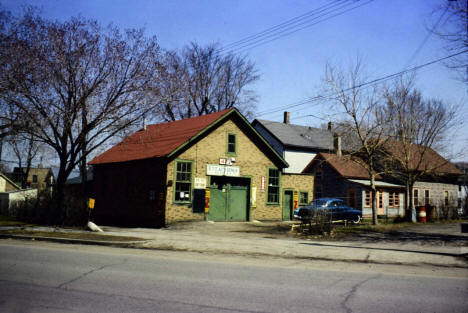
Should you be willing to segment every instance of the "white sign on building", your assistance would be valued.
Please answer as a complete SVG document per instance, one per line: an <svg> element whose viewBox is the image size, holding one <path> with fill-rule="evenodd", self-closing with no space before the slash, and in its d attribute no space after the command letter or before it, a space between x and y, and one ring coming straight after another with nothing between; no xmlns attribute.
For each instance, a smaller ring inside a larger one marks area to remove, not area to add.
<svg viewBox="0 0 468 313"><path fill-rule="evenodd" d="M214 176L224 176L239 177L240 175L240 168L236 166L215 165L211 164L207 164L207 175Z"/></svg>
<svg viewBox="0 0 468 313"><path fill-rule="evenodd" d="M205 177L195 177L194 188L197 189L206 189L206 187L207 181Z"/></svg>

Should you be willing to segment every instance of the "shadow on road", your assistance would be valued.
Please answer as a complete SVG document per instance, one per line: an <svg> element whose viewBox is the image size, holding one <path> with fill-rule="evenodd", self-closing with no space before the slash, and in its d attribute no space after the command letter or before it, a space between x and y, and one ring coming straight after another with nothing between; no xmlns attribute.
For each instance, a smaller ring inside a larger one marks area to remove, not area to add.
<svg viewBox="0 0 468 313"><path fill-rule="evenodd" d="M462 257L468 257L468 253L456 254L457 253L435 252L431 251L411 250L407 249L387 248L369 247L361 246L339 245L334 244L318 243L301 243L299 244L306 245L314 246L331 247L353 248L358 249L376 250L385 251L395 251L400 252L417 253L424 254L439 255L443 256Z"/></svg>
<svg viewBox="0 0 468 313"><path fill-rule="evenodd" d="M429 244L438 243L454 245L459 246L468 246L468 237L464 236L452 235L448 234L426 233L406 231L388 231L390 232L382 233L374 232L358 234L346 239L358 240L361 242L369 243L384 242L415 243L423 244Z"/></svg>

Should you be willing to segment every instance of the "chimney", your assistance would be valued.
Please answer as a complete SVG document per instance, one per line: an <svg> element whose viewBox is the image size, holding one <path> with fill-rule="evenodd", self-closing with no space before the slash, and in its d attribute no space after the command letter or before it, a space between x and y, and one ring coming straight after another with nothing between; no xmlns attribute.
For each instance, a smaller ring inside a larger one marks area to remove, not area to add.
<svg viewBox="0 0 468 313"><path fill-rule="evenodd" d="M334 127L333 122L329 121L331 122L328 122L328 131L333 132L333 125Z"/></svg>
<svg viewBox="0 0 468 313"><path fill-rule="evenodd" d="M342 155L342 139L340 134L334 134L334 148L336 153L338 157L341 157Z"/></svg>
<svg viewBox="0 0 468 313"><path fill-rule="evenodd" d="M284 114L284 119L283 123L286 124L290 124L290 112L285 111Z"/></svg>
<svg viewBox="0 0 468 313"><path fill-rule="evenodd" d="M143 130L146 131L147 127L146 116L143 116Z"/></svg>

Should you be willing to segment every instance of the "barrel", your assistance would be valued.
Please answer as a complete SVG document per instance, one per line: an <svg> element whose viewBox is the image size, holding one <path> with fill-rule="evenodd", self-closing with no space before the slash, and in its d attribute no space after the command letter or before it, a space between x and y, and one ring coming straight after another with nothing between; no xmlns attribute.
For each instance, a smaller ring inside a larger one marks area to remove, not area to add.
<svg viewBox="0 0 468 313"><path fill-rule="evenodd" d="M417 218L418 222L426 223L426 210L425 206L420 206L418 207L417 208Z"/></svg>

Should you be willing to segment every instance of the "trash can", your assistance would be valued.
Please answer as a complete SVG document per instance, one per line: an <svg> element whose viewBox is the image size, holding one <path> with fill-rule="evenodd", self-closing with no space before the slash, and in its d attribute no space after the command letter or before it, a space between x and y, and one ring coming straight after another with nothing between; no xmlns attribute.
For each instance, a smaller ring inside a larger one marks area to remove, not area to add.
<svg viewBox="0 0 468 313"><path fill-rule="evenodd" d="M430 205L428 206L426 206L426 210L427 220L429 222L434 222L435 220L435 210L434 206Z"/></svg>
<svg viewBox="0 0 468 313"><path fill-rule="evenodd" d="M426 207L424 206L420 206L416 208L417 212L417 221L419 222L426 223Z"/></svg>

